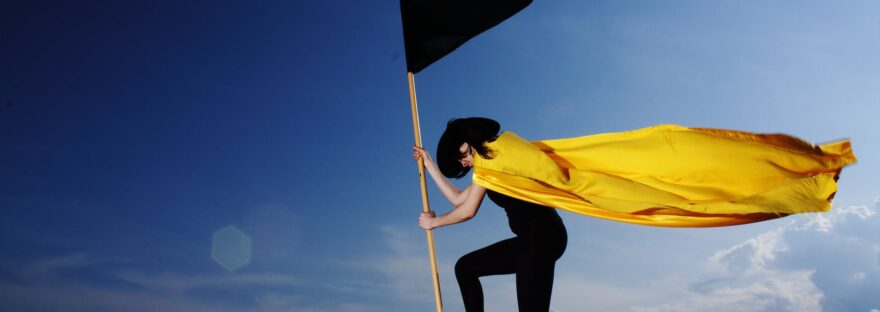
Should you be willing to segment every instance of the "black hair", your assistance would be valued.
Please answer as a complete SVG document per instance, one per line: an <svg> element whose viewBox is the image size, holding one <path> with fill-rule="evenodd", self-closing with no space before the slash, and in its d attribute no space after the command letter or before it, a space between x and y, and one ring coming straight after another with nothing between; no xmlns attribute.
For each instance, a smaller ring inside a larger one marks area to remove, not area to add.
<svg viewBox="0 0 880 312"><path fill-rule="evenodd" d="M470 118L459 118L450 120L438 143L437 152L437 163L440 170L443 175L449 178L460 178L466 175L470 171L469 167L462 166L459 161L461 154L459 149L463 143L467 143L484 158L491 159L490 151L484 145L485 142L491 142L495 140L500 130L500 124L496 121L491 119L479 117L472 117Z"/></svg>

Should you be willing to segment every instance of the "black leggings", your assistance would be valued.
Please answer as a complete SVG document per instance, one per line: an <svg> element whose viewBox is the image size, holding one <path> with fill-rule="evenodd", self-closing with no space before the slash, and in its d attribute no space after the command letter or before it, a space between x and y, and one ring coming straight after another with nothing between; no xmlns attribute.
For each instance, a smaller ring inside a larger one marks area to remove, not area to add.
<svg viewBox="0 0 880 312"><path fill-rule="evenodd" d="M526 312L538 311L545 312L549 310L553 281L555 262L563 254L566 244L566 236L560 236L540 237L536 235L519 236L501 241L470 253L460 258L456 264L455 271L465 307L467 312L484 311L483 294L479 277L484 276L516 273L517 300L520 312Z"/></svg>

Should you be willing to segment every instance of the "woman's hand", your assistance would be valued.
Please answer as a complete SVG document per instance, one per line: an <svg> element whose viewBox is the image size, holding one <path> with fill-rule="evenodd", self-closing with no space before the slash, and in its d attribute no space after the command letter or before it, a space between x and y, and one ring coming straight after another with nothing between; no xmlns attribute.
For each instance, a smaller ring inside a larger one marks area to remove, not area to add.
<svg viewBox="0 0 880 312"><path fill-rule="evenodd" d="M428 211L430 212L422 212L419 217L419 225L422 229L426 230L430 230L434 228L435 228L433 224L436 217L434 212L432 211Z"/></svg>
<svg viewBox="0 0 880 312"><path fill-rule="evenodd" d="M430 167L434 165L434 163L430 155L425 149L414 146L413 147L413 156L416 161L420 160L418 159L423 159L425 163L425 167Z"/></svg>

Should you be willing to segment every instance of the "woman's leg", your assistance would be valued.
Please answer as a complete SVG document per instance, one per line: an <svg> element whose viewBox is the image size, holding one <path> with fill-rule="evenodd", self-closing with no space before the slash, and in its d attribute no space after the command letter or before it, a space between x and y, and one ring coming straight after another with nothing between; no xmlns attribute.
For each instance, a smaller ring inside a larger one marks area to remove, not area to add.
<svg viewBox="0 0 880 312"><path fill-rule="evenodd" d="M541 259L534 256L524 256L519 258L518 269L516 273L517 299L520 312L545 312L549 311L554 276L555 260Z"/></svg>
<svg viewBox="0 0 880 312"><path fill-rule="evenodd" d="M484 276L506 274L511 274L516 272L517 244L518 237L503 240L496 243L470 253L460 258L456 264L455 271L466 311L471 312L481 312L484 308L482 287L478 277Z"/></svg>
<svg viewBox="0 0 880 312"><path fill-rule="evenodd" d="M516 257L516 278L519 312L545 312L549 311L554 275L555 263L564 251L567 239L564 233L555 236L533 235L520 236Z"/></svg>

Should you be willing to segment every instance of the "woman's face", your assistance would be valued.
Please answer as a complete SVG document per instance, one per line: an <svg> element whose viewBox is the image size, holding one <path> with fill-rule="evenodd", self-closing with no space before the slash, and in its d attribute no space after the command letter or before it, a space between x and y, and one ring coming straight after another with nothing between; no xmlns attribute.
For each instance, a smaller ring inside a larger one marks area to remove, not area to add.
<svg viewBox="0 0 880 312"><path fill-rule="evenodd" d="M474 159L473 154L473 150L467 143L463 143L459 149L460 155L458 160L462 165L464 167L473 167Z"/></svg>

